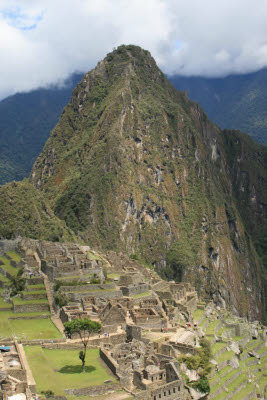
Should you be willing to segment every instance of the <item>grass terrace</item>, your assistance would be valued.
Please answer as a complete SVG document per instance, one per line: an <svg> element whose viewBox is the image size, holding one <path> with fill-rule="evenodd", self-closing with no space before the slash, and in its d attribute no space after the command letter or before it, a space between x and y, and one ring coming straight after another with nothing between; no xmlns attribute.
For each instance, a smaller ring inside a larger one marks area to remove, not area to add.
<svg viewBox="0 0 267 400"><path fill-rule="evenodd" d="M23 296L24 295L43 295L46 299L46 291L45 289L41 290L43 289L39 290L29 291L25 291L25 290L21 292Z"/></svg>
<svg viewBox="0 0 267 400"><path fill-rule="evenodd" d="M24 300L18 297L12 298L14 306L15 305L21 305L38 304L48 304L48 300L45 298L46 299L29 300Z"/></svg>
<svg viewBox="0 0 267 400"><path fill-rule="evenodd" d="M0 272L0 281L4 282L5 283L9 283L10 281L7 277Z"/></svg>
<svg viewBox="0 0 267 400"><path fill-rule="evenodd" d="M198 309L197 308L193 315L193 320L198 322L200 320L204 313L204 310Z"/></svg>
<svg viewBox="0 0 267 400"><path fill-rule="evenodd" d="M140 294L138 294L131 296L131 298L136 299L137 299L149 296L153 293L152 292L151 290Z"/></svg>
<svg viewBox="0 0 267 400"><path fill-rule="evenodd" d="M16 336L27 340L42 339L53 339L62 338L61 334L55 326L50 319L22 319L24 320L9 319L9 323L11 330Z"/></svg>
<svg viewBox="0 0 267 400"><path fill-rule="evenodd" d="M18 268L13 267L9 259L3 256L0 256L0 267L10 274L10 275L15 276L16 276L18 272Z"/></svg>
<svg viewBox="0 0 267 400"><path fill-rule="evenodd" d="M21 257L17 252L13 251L7 251L6 253L12 260L16 262L20 262L21 261Z"/></svg>
<svg viewBox="0 0 267 400"><path fill-rule="evenodd" d="M107 277L109 279L120 278L121 275L120 274L112 273L110 274L108 274Z"/></svg>
<svg viewBox="0 0 267 400"><path fill-rule="evenodd" d="M34 376L37 386L38 393L47 390L52 390L57 395L65 395L64 389L79 388L103 384L105 380L110 380L115 381L114 377L108 369L104 367L99 357L99 349L88 349L86 356L86 372L83 374L81 363L79 359L79 350L50 350L42 348L39 346L25 346L24 348L29 364Z"/></svg>
<svg viewBox="0 0 267 400"><path fill-rule="evenodd" d="M24 288L26 288L27 291L27 289L32 290L30 289L43 290L41 289L45 290L45 285L43 284L37 284L35 285L28 285Z"/></svg>
<svg viewBox="0 0 267 400"><path fill-rule="evenodd" d="M50 319L51 318L43 319L30 319L35 317L37 318L45 315L50 316L50 312L41 312L23 313L15 314L10 310L8 310L0 313L0 337L6 338L8 337L15 336L19 338L30 340L39 339L54 339L62 337L60 333ZM29 318L24 320L20 318Z"/></svg>
<svg viewBox="0 0 267 400"><path fill-rule="evenodd" d="M206 330L206 334L209 335L213 335L216 327L218 325L219 321L220 320L213 320L215 321L211 321L208 326Z"/></svg>
<svg viewBox="0 0 267 400"><path fill-rule="evenodd" d="M4 309L2 308L8 309L12 309L13 307L12 303L8 303L4 302L4 299L2 298L0 298L0 309Z"/></svg>

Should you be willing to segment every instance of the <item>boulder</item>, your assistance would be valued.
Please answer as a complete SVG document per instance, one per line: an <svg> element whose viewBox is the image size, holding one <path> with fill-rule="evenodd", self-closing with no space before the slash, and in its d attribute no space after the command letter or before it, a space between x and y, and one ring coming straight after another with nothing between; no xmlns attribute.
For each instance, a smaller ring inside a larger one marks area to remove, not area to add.
<svg viewBox="0 0 267 400"><path fill-rule="evenodd" d="M237 357L238 356L234 356L230 361L230 363L229 363L232 368L237 369L239 368L239 361Z"/></svg>
<svg viewBox="0 0 267 400"><path fill-rule="evenodd" d="M201 393L190 387L188 387L190 394L193 400L198 400L206 396L208 394L206 393Z"/></svg>
<svg viewBox="0 0 267 400"><path fill-rule="evenodd" d="M199 380L200 378L200 377L196 371L188 369L185 363L182 363L180 367L180 370L186 374L189 380L189 382L194 382Z"/></svg>
<svg viewBox="0 0 267 400"><path fill-rule="evenodd" d="M234 353L238 355L240 354L240 350L239 345L238 343L233 341L230 346L230 348L233 352L234 350Z"/></svg>

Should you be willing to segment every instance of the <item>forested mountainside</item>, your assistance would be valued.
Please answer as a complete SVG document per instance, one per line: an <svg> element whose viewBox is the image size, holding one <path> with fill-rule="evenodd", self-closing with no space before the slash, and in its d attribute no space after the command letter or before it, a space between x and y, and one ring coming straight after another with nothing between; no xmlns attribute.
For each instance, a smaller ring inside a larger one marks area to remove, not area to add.
<svg viewBox="0 0 267 400"><path fill-rule="evenodd" d="M238 129L247 133L257 142L267 145L267 68L254 73L239 75L231 75L226 77L220 78L188 77L178 76L173 76L169 78L177 90L186 90L191 99L198 102L213 122L218 124L221 128Z"/></svg>
<svg viewBox="0 0 267 400"><path fill-rule="evenodd" d="M227 305L234 312L252 318L262 318L264 307L264 275L262 263L255 249L252 238L256 230L253 218L259 220L259 229L266 228L266 188L265 147L260 145L247 146L247 136L237 132L224 132L212 124L199 105L190 101L186 94L176 90L158 68L150 53L136 46L121 46L111 53L93 70L86 74L78 85L33 167L30 179L25 184L34 185L36 192L42 196L56 216L65 222L68 227L87 243L106 249L120 250L153 265L166 277L193 282L201 293L214 299L218 304ZM18 221L14 212L9 236L15 235ZM45 237L45 232L34 231L34 237ZM250 200L240 207L243 194ZM20 200L15 198L13 204L15 210ZM0 216L4 216L6 212L4 204ZM254 173L245 170L255 166Z"/></svg>
<svg viewBox="0 0 267 400"><path fill-rule="evenodd" d="M50 131L58 121L64 107L69 101L73 89L82 78L82 74L73 74L63 87L56 87L41 89L27 93L16 94L0 102L0 152L1 156L0 167L0 184L15 180L20 180L28 176L35 160L39 154L49 136ZM267 145L267 69L262 70L251 74L233 75L223 78L213 78L172 76L168 77L177 90L186 90L191 100L198 101L211 120L222 128L239 129L247 133L257 142Z"/></svg>
<svg viewBox="0 0 267 400"><path fill-rule="evenodd" d="M82 75L73 75L61 88L55 87L37 90L27 93L22 93L11 96L0 102L0 185L13 180L20 180L29 175L33 164L36 158L42 149L48 137L51 130L58 121L64 107L69 101L73 89L81 79Z"/></svg>

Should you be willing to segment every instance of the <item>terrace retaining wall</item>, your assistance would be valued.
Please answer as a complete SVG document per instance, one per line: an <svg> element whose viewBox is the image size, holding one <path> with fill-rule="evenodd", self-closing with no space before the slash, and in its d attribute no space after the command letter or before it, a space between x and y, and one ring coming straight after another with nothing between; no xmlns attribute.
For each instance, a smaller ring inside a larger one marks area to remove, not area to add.
<svg viewBox="0 0 267 400"><path fill-rule="evenodd" d="M42 304L31 304L15 305L14 303L14 313L23 313L34 312L38 312L49 311L49 304L45 303L40 303Z"/></svg>
<svg viewBox="0 0 267 400"><path fill-rule="evenodd" d="M81 396L96 396L105 395L111 393L112 393L121 389L121 385L117 382L114 382L110 383L96 386L92 386L84 388L76 389L65 389L65 391L66 395Z"/></svg>

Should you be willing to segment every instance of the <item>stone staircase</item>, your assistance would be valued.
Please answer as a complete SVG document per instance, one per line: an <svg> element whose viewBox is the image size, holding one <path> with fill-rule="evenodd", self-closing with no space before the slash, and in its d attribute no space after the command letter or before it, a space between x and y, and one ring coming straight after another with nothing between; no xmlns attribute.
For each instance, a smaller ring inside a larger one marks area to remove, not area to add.
<svg viewBox="0 0 267 400"><path fill-rule="evenodd" d="M64 335L64 326L61 320L57 314L55 310L55 306L53 292L51 285L51 283L46 275L42 272L41 271L44 280L44 284L46 289L47 297L48 302L51 314L51 319L54 324L60 332Z"/></svg>

